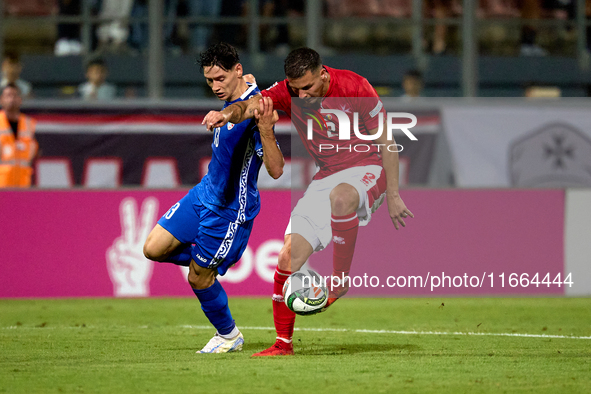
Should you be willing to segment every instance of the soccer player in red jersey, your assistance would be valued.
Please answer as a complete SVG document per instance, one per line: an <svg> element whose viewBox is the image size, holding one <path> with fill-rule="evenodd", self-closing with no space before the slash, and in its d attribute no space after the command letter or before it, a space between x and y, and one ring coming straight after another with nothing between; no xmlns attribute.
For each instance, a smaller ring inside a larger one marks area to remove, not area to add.
<svg viewBox="0 0 591 394"><path fill-rule="evenodd" d="M285 60L286 79L260 93L272 98L274 107L287 113L292 120L307 150L315 160L318 170L307 190L292 212L274 278L273 315L277 336L275 345L253 356L293 355L292 339L296 315L284 303L282 292L285 281L290 274L300 269L312 253L321 250L333 241L333 275L341 278L349 275L358 229L369 222L371 215L386 198L390 217L396 229L405 225L405 218L414 216L402 200L398 188L399 165L397 150L385 149L396 142L389 139L380 124L384 111L382 103L375 90L366 79L353 72L324 66L317 52L309 48L300 48L291 52ZM367 136L382 133L370 144L355 133L347 140L338 139L338 133L326 127L331 115L321 115L318 109L334 108L346 113L358 112L359 133ZM202 122L211 130L228 122L237 123L254 116L260 95L249 100L230 105L220 112L211 110ZM331 290L326 308L347 292L350 283L346 282ZM308 119L323 117L325 122L312 122L313 138L308 138ZM372 147L354 151L350 148L358 144ZM301 101L302 105L292 105L292 98L296 103Z"/></svg>

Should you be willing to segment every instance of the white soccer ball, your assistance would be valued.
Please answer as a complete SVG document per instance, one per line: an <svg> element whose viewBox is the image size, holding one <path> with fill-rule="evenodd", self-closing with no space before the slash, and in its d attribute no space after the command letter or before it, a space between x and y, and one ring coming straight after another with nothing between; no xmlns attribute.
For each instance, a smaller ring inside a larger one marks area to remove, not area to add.
<svg viewBox="0 0 591 394"><path fill-rule="evenodd" d="M302 315L308 315L318 313L326 304L328 300L328 290L324 278L314 271L310 269L305 269L294 273L286 280L283 289L284 302L288 308L297 314Z"/></svg>

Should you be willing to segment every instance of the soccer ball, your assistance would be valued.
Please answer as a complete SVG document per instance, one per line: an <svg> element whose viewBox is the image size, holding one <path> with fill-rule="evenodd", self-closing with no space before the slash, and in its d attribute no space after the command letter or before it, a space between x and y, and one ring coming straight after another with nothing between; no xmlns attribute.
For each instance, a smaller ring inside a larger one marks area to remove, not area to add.
<svg viewBox="0 0 591 394"><path fill-rule="evenodd" d="M328 298L328 290L324 278L314 271L310 269L305 269L294 273L289 276L284 285L283 290L284 302L288 308L297 314L302 315L309 315L317 313L326 305Z"/></svg>

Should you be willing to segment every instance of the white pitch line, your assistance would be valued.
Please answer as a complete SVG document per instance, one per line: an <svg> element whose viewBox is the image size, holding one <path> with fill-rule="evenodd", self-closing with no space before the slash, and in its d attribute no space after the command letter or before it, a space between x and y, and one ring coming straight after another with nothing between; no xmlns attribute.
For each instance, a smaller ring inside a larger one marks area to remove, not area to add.
<svg viewBox="0 0 591 394"><path fill-rule="evenodd" d="M335 328L309 328L295 327L294 331L323 332L344 332L368 334L384 334L407 335L441 335L480 336L522 337L529 338L564 339L579 339L590 340L591 336L575 336L561 335L539 334L515 333L494 333L472 332L450 332L428 331L379 330ZM35 327L7 326L0 329L5 330L40 329L46 330L61 329L82 329L80 330L100 328L95 326L73 326L63 327L55 326ZM213 330L213 326L203 325L181 325L177 328L183 328L203 330ZM254 330L275 331L274 327L240 326L240 330ZM135 327L123 326L100 327L103 328L128 329L147 329L151 326L144 325Z"/></svg>
<svg viewBox="0 0 591 394"><path fill-rule="evenodd" d="M294 331L332 332L345 332L358 333L381 334L415 335L452 335L475 336L495 336L518 337L560 339L591 339L591 336L574 336L560 335L538 334L504 333L492 333L470 332L448 332L426 331L410 331L388 330L351 329L321 328L301 328L295 327ZM270 330L274 331L275 327L253 327L246 326L238 328L246 330ZM203 326L183 325L182 328L203 329L212 329L212 326Z"/></svg>

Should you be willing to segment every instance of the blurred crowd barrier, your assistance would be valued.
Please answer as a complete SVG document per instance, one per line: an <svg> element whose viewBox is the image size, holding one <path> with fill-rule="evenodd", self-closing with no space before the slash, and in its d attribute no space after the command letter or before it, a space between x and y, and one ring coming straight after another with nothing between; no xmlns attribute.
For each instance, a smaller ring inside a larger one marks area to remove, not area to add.
<svg viewBox="0 0 591 394"><path fill-rule="evenodd" d="M461 99L419 100L383 99L387 112L407 112L417 117L417 124L411 129L418 140L412 141L399 129L394 131L395 142L400 145L400 182L404 186L453 187L471 188L478 187L591 187L591 114L586 100L483 99L470 101ZM215 101L152 104L148 105L127 103L92 106L82 104L30 101L25 112L37 119L37 136L41 154L36 163L34 184L40 188L118 188L124 186L139 186L149 188L170 188L195 185L206 174L211 152L212 135L200 124L205 114L220 105ZM286 174L278 180L274 180L261 170L259 186L264 189L304 189L310 181L315 171L315 167L286 116L282 116L276 127L277 138L286 159Z"/></svg>
<svg viewBox="0 0 591 394"><path fill-rule="evenodd" d="M461 49L461 26L465 5L463 0L371 0L362 2L354 0L208 0L159 0L158 9L162 17L164 44L172 54L200 50L214 40L220 39L251 50L280 53L305 43L310 32L305 25L305 18L311 18L318 26L317 33L324 47L339 51L348 51L409 52L412 46L420 45L422 50L435 54L458 53ZM114 52L136 54L146 49L149 44L149 7L152 0L4 0L4 16L7 20L6 46L15 49L40 52L53 50L57 56L96 52ZM550 54L574 54L578 34L589 34L584 25L578 33L574 23L584 22L591 14L591 2L587 0L475 0L475 16L479 23L477 33L481 49L489 54L539 56ZM418 21L421 29L420 39L413 44L413 23Z"/></svg>

